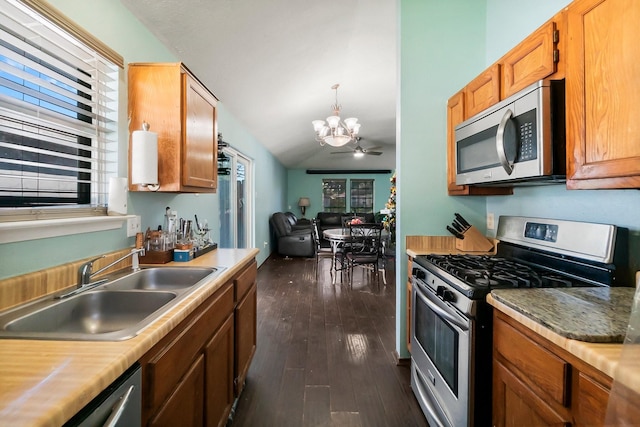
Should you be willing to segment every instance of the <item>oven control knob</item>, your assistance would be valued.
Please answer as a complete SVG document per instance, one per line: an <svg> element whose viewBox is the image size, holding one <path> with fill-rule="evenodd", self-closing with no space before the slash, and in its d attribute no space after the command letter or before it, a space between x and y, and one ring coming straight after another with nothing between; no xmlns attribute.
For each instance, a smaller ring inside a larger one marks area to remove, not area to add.
<svg viewBox="0 0 640 427"><path fill-rule="evenodd" d="M413 268L412 271L412 275L418 279L423 280L426 278L426 272L418 268Z"/></svg>
<svg viewBox="0 0 640 427"><path fill-rule="evenodd" d="M455 296L454 292L448 289L445 289L442 294L442 300L446 302L455 302Z"/></svg>
<svg viewBox="0 0 640 427"><path fill-rule="evenodd" d="M448 302L455 302L455 295L451 290L446 288L445 286L438 286L436 289L436 295L440 297L443 301Z"/></svg>

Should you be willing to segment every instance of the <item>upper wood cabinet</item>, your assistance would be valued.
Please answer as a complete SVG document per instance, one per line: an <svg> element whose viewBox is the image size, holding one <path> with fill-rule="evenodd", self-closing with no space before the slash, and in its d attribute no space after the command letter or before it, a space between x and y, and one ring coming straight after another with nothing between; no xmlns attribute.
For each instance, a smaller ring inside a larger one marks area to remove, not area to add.
<svg viewBox="0 0 640 427"><path fill-rule="evenodd" d="M549 78L558 79L564 78L564 64L560 51L565 49L565 38L561 37L561 33L564 29L566 20L564 11L557 14L470 82L463 89L465 101L464 118L465 120L479 113L541 79Z"/></svg>
<svg viewBox="0 0 640 427"><path fill-rule="evenodd" d="M500 99L504 99L537 81L545 78L556 72L556 67L559 57L559 53L556 47L559 40L559 34L556 21L562 20L560 15L545 24L533 33L503 57L500 62L502 69Z"/></svg>
<svg viewBox="0 0 640 427"><path fill-rule="evenodd" d="M181 63L131 63L128 70L129 133L141 129L144 121L150 124L150 130L158 133L158 175L161 192L216 192L217 183L217 101L213 94ZM130 191L148 191L146 187L138 185L129 185ZM131 164L131 154L129 149L129 168Z"/></svg>
<svg viewBox="0 0 640 427"><path fill-rule="evenodd" d="M500 101L500 67L497 63L486 70L473 80L463 88L465 105L464 114L464 119L470 118Z"/></svg>
<svg viewBox="0 0 640 427"><path fill-rule="evenodd" d="M567 123L567 187L571 189L598 188L640 188L640 144L638 140L640 133L640 105L637 101L640 97L640 24L640 3L635 0L576 0L569 6L567 20L568 43L566 75Z"/></svg>

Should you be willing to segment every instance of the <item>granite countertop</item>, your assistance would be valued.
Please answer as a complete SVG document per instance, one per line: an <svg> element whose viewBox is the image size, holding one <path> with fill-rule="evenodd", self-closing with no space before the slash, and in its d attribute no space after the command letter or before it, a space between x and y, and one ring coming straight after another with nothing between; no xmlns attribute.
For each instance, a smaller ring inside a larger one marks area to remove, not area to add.
<svg viewBox="0 0 640 427"><path fill-rule="evenodd" d="M635 289L627 287L589 287L587 288L548 288L526 289L507 289L493 290L491 293L494 299L508 306L561 336L570 339L595 343L623 343L630 316Z"/></svg>
<svg viewBox="0 0 640 427"><path fill-rule="evenodd" d="M0 339L0 424L4 426L60 426L81 409L110 384L211 295L229 280L258 253L258 249L219 249L187 262L171 262L163 266L181 267L200 266L207 267L226 266L226 270L207 284L199 288L147 327L135 337L124 341L106 342Z"/></svg>

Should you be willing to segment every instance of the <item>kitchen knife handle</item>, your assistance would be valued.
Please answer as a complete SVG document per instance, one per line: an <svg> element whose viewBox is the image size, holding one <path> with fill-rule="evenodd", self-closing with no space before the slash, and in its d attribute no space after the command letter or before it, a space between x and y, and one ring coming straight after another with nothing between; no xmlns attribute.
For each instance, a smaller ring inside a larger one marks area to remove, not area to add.
<svg viewBox="0 0 640 427"><path fill-rule="evenodd" d="M463 238L464 240L464 236L463 234L458 232L450 226L448 224L446 227L449 232L457 238L462 240Z"/></svg>
<svg viewBox="0 0 640 427"><path fill-rule="evenodd" d="M467 229L471 227L470 223L465 220L459 213L454 213L455 216L461 224L467 228Z"/></svg>

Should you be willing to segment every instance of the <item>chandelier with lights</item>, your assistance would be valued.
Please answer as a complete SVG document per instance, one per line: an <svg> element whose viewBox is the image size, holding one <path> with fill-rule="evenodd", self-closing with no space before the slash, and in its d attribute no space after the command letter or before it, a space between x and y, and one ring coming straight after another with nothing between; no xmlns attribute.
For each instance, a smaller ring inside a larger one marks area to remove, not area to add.
<svg viewBox="0 0 640 427"><path fill-rule="evenodd" d="M338 99L337 92L340 84L336 84L331 87L335 92L336 102L331 107L334 114L326 119L327 123L322 120L316 120L312 121L313 126L316 133L316 141L320 142L321 146L327 144L336 147L341 147L354 140L359 133L360 125L357 118L348 118L342 121L340 115L341 105L338 104Z"/></svg>

